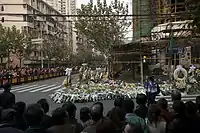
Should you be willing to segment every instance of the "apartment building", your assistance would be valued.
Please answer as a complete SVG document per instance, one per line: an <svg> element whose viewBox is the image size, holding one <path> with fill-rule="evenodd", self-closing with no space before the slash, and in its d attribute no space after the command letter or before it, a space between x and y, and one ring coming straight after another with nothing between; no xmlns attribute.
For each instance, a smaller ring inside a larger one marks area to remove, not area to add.
<svg viewBox="0 0 200 133"><path fill-rule="evenodd" d="M66 31L67 28L66 19L61 13L56 10L51 6L42 0L1 0L0 4L4 7L4 11L2 13L5 15L0 17L4 17L5 21L2 26L12 27L14 25L19 29L23 30L31 35L32 39L40 38L44 39L46 43L52 43L52 41L59 40L60 43L66 43L67 46L68 44L66 42L68 38ZM39 45L35 46L37 50L32 53L30 53L29 59L25 61L25 65L35 65L40 64L40 60L42 60L41 51ZM13 15L6 15L6 13L13 13ZM48 58L44 54L43 59ZM56 16L54 16L46 15L47 14L51 14ZM17 15L14 14L19 14Z"/></svg>
<svg viewBox="0 0 200 133"><path fill-rule="evenodd" d="M45 1L58 11L62 14L65 15L76 15L76 0L56 0L58 2L55 2L55 0L46 0ZM70 37L69 42L72 45L73 53L76 53L76 47L77 49L76 43L77 45L76 35L76 31L74 27L73 29L74 25L74 21L77 19L74 17L66 17L66 19L68 23L67 22L67 27L68 37Z"/></svg>

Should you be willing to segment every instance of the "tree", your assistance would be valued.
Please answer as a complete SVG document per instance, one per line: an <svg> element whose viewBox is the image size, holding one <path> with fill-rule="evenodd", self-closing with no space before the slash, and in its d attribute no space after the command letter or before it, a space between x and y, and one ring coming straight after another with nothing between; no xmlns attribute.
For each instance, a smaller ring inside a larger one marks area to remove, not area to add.
<svg viewBox="0 0 200 133"><path fill-rule="evenodd" d="M5 38L6 30L0 23L0 52L1 58L0 56L1 60L1 65L3 62L3 58L8 57L8 53L7 50L8 48L5 42Z"/></svg>
<svg viewBox="0 0 200 133"><path fill-rule="evenodd" d="M130 25L131 23L127 18L128 10L128 6L121 2L117 0L113 1L108 5L109 4L105 0L102 2L101 0L97 0L97 5L92 4L94 3L89 3L86 5L81 5L81 9L77 9L77 14L82 16L83 17L78 17L75 26L80 34L86 37L89 45L93 47L97 50L106 55L110 54L110 49L112 45L120 44L124 38L126 34L125 33ZM105 16L101 16L103 15L107 15L107 17ZM88 17L84 16L83 15L88 15L86 16ZM124 16L119 16L122 15Z"/></svg>
<svg viewBox="0 0 200 133"><path fill-rule="evenodd" d="M29 43L26 37L27 37L24 32L25 31L22 31L18 29L17 30L15 26L12 27L12 31L11 36L12 34L13 51L12 51L15 55L16 53L16 55L20 61L20 68L22 65L22 61L25 56L26 47L27 48L29 47L27 46Z"/></svg>
<svg viewBox="0 0 200 133"><path fill-rule="evenodd" d="M25 46L24 41L25 41L25 37L23 31L20 30L15 27L17 26L12 26L11 28L9 27L3 27L1 24L0 27L0 49L1 59L1 63L3 62L3 58L8 57L8 65L9 67L10 60L9 58L11 53L16 54L20 60L20 64L21 66L21 61L24 55Z"/></svg>
<svg viewBox="0 0 200 133"><path fill-rule="evenodd" d="M0 25L1 33L0 41L1 45L0 52L1 50L1 61L3 61L3 58L8 57L8 65L9 67L10 58L9 60L10 55L10 51L11 53L13 49L13 40L12 36L13 36L11 28L7 27L2 27L4 26Z"/></svg>

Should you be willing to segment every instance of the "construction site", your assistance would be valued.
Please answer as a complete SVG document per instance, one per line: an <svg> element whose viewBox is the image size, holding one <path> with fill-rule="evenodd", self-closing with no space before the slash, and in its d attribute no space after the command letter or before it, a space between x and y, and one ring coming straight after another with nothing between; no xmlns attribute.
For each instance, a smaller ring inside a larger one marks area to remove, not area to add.
<svg viewBox="0 0 200 133"><path fill-rule="evenodd" d="M128 65L132 71L131 77L135 80L139 78L143 83L145 75L146 76L152 75L154 69L160 69L169 76L172 75L177 66L181 65L188 70L191 65L194 65L198 68L200 67L200 53L198 49L200 48L198 44L200 41L200 35L196 33L194 28L191 26L192 20L184 0L132 0L132 15L133 13L132 21L133 37L132 42L122 45L114 46L113 49L113 55L112 55L114 67L113 68L114 73L116 73Z"/></svg>

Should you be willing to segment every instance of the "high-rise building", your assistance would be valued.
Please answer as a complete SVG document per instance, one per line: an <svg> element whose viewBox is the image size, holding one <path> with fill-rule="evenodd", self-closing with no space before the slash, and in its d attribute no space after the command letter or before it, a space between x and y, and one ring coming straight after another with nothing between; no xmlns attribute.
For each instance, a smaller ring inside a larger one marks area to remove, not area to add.
<svg viewBox="0 0 200 133"><path fill-rule="evenodd" d="M76 0L43 0L46 2L51 6L57 10L61 13L67 15L75 15L76 13Z"/></svg>
<svg viewBox="0 0 200 133"><path fill-rule="evenodd" d="M76 15L76 0L46 0L46 2L60 12L61 14L66 15ZM72 27L74 27L74 22L76 18L74 17L66 17L67 24L67 28L68 40L69 42L72 46L73 52L76 52L76 41L77 43L76 37L76 33L74 31L76 30Z"/></svg>

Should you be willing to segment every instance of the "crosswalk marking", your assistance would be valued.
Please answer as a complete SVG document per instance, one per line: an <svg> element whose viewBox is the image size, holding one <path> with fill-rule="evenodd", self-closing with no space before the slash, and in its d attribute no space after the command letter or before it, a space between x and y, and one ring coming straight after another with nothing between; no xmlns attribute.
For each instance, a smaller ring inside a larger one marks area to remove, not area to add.
<svg viewBox="0 0 200 133"><path fill-rule="evenodd" d="M19 91L23 89L26 89L32 87L39 86L37 84L35 85L31 85L30 87L30 85L26 87L21 86L23 87L18 87L18 89L13 89L15 90L11 89L11 92L14 92Z"/></svg>
<svg viewBox="0 0 200 133"><path fill-rule="evenodd" d="M195 102L196 101L196 97L199 95L183 95L181 100L184 102L190 101ZM168 105L169 107L173 105L173 103L171 97L172 96L157 96L156 99L157 102L160 98L164 98L168 101Z"/></svg>
<svg viewBox="0 0 200 133"><path fill-rule="evenodd" d="M30 85L18 85L14 87L12 87L12 89L16 89L26 87Z"/></svg>
<svg viewBox="0 0 200 133"><path fill-rule="evenodd" d="M55 93L57 91L61 91L66 89L66 88L62 86L64 85L58 84L39 84L35 83L37 84L32 84L20 85L12 87L11 92L16 93L14 94L21 93L49 93L47 92Z"/></svg>
<svg viewBox="0 0 200 133"><path fill-rule="evenodd" d="M20 93L30 91L41 87L48 86L46 85L40 85L35 87L32 88L32 87L28 89L24 89L23 87L23 90L17 92Z"/></svg>
<svg viewBox="0 0 200 133"><path fill-rule="evenodd" d="M59 85L61 86L57 86L46 90L41 91L43 92L46 93L44 92L48 92L59 88L63 85Z"/></svg>
<svg viewBox="0 0 200 133"><path fill-rule="evenodd" d="M58 90L55 91L61 91L67 88L64 87Z"/></svg>
<svg viewBox="0 0 200 133"><path fill-rule="evenodd" d="M44 87L34 90L30 91L32 93L46 89L52 87L57 86L55 84L53 85L51 85Z"/></svg>

